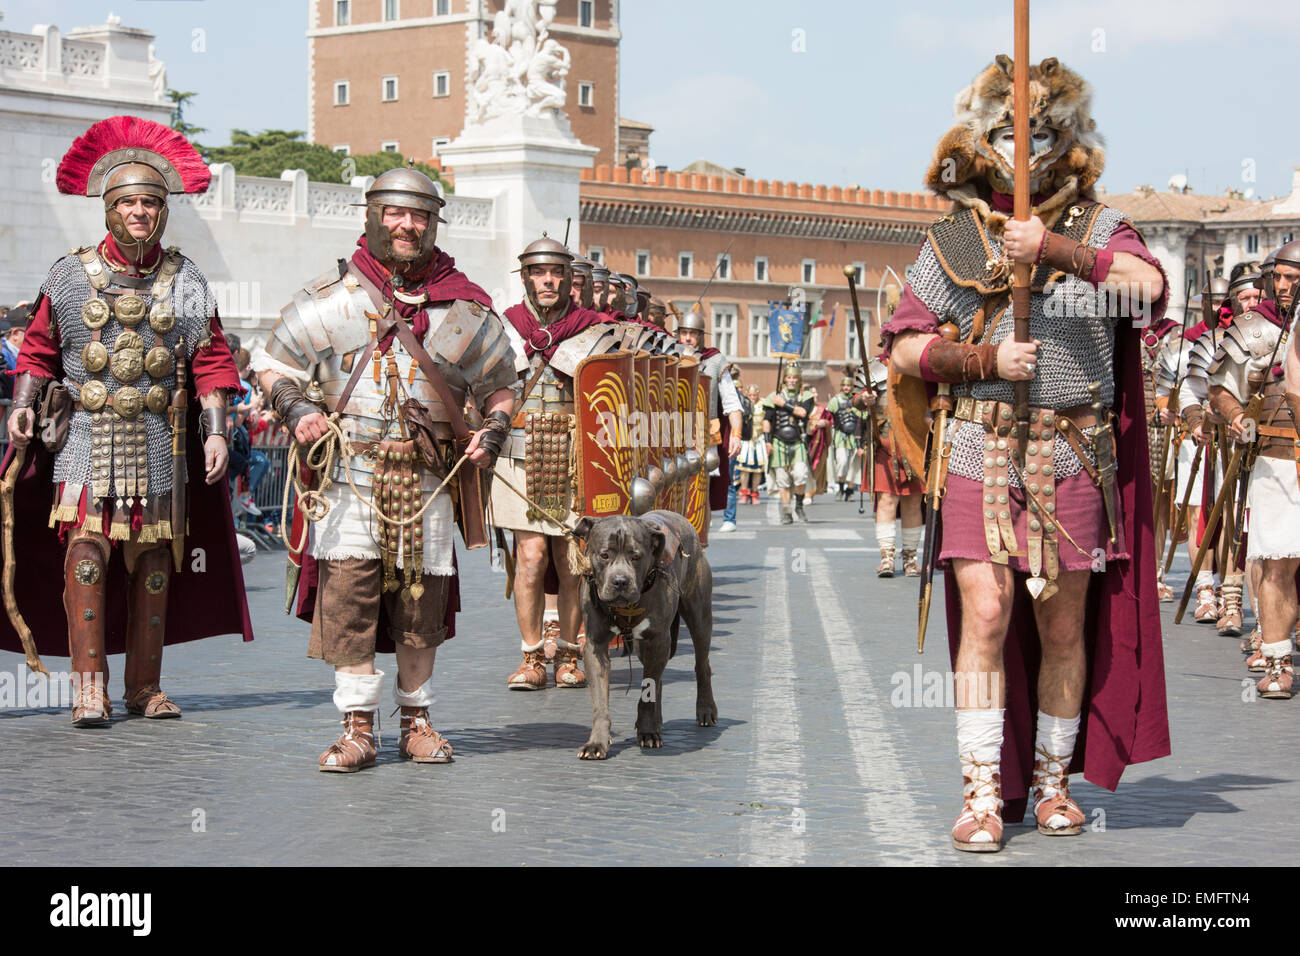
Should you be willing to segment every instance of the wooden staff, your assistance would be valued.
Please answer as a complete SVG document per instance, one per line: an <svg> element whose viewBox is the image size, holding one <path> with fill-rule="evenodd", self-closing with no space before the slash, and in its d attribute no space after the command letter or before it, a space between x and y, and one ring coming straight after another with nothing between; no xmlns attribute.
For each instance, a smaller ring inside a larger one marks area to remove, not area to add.
<svg viewBox="0 0 1300 956"><path fill-rule="evenodd" d="M1018 221L1029 221L1030 215L1029 65L1029 0L1014 0L1013 124L1014 144L1014 218ZM1014 341L1024 343L1030 342L1031 264L1014 263L1012 297L1014 326ZM1015 453L1019 464L1023 466L1025 449L1028 439L1030 381L1014 382L1014 413L1016 424L1016 440Z"/></svg>
<svg viewBox="0 0 1300 956"><path fill-rule="evenodd" d="M27 447L14 445L12 459L0 483L0 504L3 508L3 599L7 615L23 646L28 668L35 673L48 675L48 671L42 662L37 651L33 635L18 607L15 590L16 559L14 538L15 512L14 496L16 483L25 463ZM28 409L18 409L12 413L20 416L19 425L23 425L26 418L34 414ZM34 435L32 440L38 440L38 436Z"/></svg>

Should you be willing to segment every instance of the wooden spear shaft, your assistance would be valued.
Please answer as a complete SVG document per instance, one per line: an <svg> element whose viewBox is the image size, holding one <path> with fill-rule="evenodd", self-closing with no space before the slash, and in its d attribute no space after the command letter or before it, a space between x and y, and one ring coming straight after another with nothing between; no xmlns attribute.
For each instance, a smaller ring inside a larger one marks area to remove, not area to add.
<svg viewBox="0 0 1300 956"><path fill-rule="evenodd" d="M1014 219L1027 222L1030 217L1030 186L1029 171L1031 150L1029 132L1029 0L1015 0L1014 7L1013 129L1014 139ZM1030 288L1031 266L1027 263L1015 263L1013 271L1012 298L1015 342L1030 342ZM1016 441L1015 452L1018 462L1023 466L1025 449L1028 438L1030 381L1016 381L1014 388L1014 413L1016 424Z"/></svg>

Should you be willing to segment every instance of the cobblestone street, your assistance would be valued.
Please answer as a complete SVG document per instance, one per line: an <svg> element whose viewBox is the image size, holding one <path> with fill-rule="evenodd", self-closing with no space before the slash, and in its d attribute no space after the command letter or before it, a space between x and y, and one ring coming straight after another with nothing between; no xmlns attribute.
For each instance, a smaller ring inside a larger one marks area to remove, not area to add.
<svg viewBox="0 0 1300 956"><path fill-rule="evenodd" d="M116 714L109 730L74 730L63 709L4 709L0 720L12 768L1 783L0 862L7 864L327 864L342 859L371 864L854 864L1241 865L1264 862L1258 851L1273 838L1266 808L1295 802L1300 788L1284 764L1263 762L1249 742L1285 734L1296 702L1243 701L1245 671L1235 644L1195 624L1175 627L1167 604L1165 645L1174 755L1130 770L1116 795L1078 781L1075 794L1094 827L1077 840L1045 840L1027 826L1010 826L1005 853L975 858L950 850L947 834L960 799L951 711L943 707L892 707L891 698L919 703L914 670L947 672L941 599L936 600L926 655L914 654L916 581L876 579L872 524L851 505L822 501L809 508L811 524L782 529L767 506L743 508L738 533L715 536L708 553L716 574L714 667L720 722L708 730L694 725L690 642L684 639L665 681L664 749L641 752L632 733L640 667L617 658L611 697L616 742L609 761L591 764L575 757L589 730L589 698L584 692L509 693L504 680L517 663L518 640L501 573L490 571L486 554L461 555L465 609L456 639L439 654L434 722L456 745L456 761L446 766L414 766L396 756L397 719L385 713L379 766L349 776L317 773L316 756L338 733L329 668L305 657L307 626L282 615L282 554L262 554L246 569L258 640L247 646L228 636L168 650L164 685L186 711L183 721L152 722ZM21 674L21 657L1 655L0 671ZM111 801L86 800L91 780ZM120 695L121 659L114 659L114 696Z"/></svg>

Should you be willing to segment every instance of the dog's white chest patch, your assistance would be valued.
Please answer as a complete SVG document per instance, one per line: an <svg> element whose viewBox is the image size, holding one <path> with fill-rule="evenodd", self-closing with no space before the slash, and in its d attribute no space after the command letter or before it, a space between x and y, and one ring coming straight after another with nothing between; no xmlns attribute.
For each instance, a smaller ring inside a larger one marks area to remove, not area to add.
<svg viewBox="0 0 1300 956"><path fill-rule="evenodd" d="M634 626L630 632L630 636L636 640L642 639L650 624L649 618L647 617ZM618 636L623 632L618 626L611 625L609 629L612 636Z"/></svg>

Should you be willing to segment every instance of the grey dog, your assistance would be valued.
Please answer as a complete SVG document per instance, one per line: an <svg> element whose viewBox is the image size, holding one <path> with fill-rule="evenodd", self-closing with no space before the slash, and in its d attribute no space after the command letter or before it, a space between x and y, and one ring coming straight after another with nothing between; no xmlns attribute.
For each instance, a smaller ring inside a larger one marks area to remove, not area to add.
<svg viewBox="0 0 1300 956"><path fill-rule="evenodd" d="M609 707L610 658L609 641L619 634L632 643L645 675L635 724L641 748L662 747L662 676L668 660L675 654L680 624L684 621L693 641L697 689L696 720L699 727L717 724L717 707L712 693L709 654L712 632L712 573L694 528L681 514L655 510L641 517L616 516L595 520L584 516L575 529L575 535L584 540L591 569L582 591L582 606L586 627L584 662L593 708L593 724L590 738L579 751L580 759L605 759L611 743Z"/></svg>

